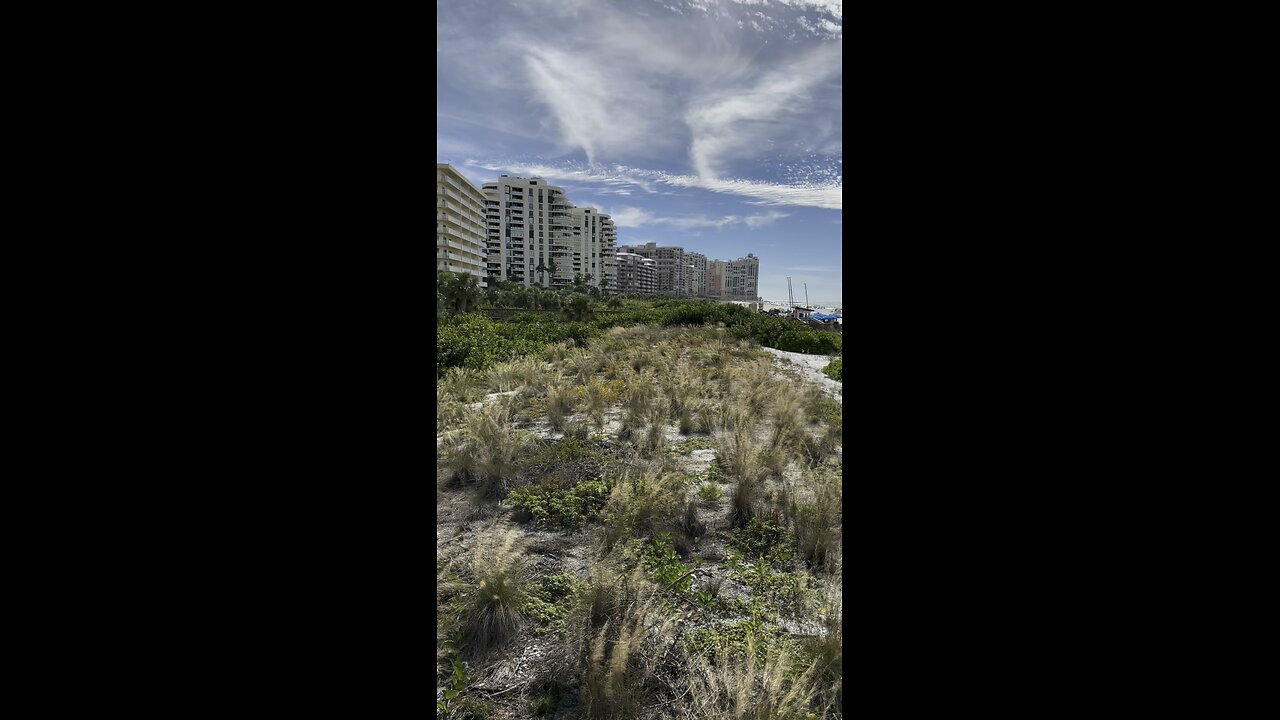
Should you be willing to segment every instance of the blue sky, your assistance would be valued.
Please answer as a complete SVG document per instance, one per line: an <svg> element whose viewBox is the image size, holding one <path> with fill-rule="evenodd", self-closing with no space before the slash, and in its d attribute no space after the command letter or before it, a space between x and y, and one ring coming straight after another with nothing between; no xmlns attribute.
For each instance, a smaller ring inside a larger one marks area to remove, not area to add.
<svg viewBox="0 0 1280 720"><path fill-rule="evenodd" d="M801 302L806 282L811 304L842 306L841 248L842 212L842 0L439 0L437 7L437 161L452 163L477 185L501 175L538 175L565 188L572 202L611 213L618 225L618 244L678 245L720 260L754 254L761 258L760 294L767 300L785 300L788 275Z"/></svg>

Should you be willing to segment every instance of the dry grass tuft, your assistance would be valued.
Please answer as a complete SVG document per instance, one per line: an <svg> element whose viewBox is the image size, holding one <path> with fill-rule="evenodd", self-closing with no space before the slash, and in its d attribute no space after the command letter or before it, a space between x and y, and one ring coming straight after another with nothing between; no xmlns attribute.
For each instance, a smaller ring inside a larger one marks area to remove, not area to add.
<svg viewBox="0 0 1280 720"><path fill-rule="evenodd" d="M552 344L544 348L543 355L548 362L558 362L563 360L573 352L576 347L576 343L571 339L566 341Z"/></svg>
<svg viewBox="0 0 1280 720"><path fill-rule="evenodd" d="M793 392L779 392L774 398L770 414L772 425L771 444L780 447L790 445L798 439L798 432L802 425L801 401Z"/></svg>
<svg viewBox="0 0 1280 720"><path fill-rule="evenodd" d="M599 360L591 354L583 351L578 351L568 356L568 364L576 378L581 384L586 385L591 381L594 375L600 368Z"/></svg>
<svg viewBox="0 0 1280 720"><path fill-rule="evenodd" d="M797 498L792 501L789 513L794 521L797 546L800 554L812 569L819 572L835 572L839 567L842 526L842 494L840 477L832 472L821 470L808 475L809 486L797 492Z"/></svg>
<svg viewBox="0 0 1280 720"><path fill-rule="evenodd" d="M682 523L686 491L684 477L680 472L667 470L660 459L654 458L641 465L627 469L615 484L604 511L605 523L602 546L607 553L619 541L636 535L649 536L662 531L683 532Z"/></svg>
<svg viewBox="0 0 1280 720"><path fill-rule="evenodd" d="M624 405L627 412L627 423L633 426L643 424L644 420L651 414L655 401L655 376L651 371L628 374L625 382Z"/></svg>
<svg viewBox="0 0 1280 720"><path fill-rule="evenodd" d="M463 416L463 409L462 404L452 399L444 387L437 387L437 434L459 421Z"/></svg>
<svg viewBox="0 0 1280 720"><path fill-rule="evenodd" d="M514 474L518 458L525 444L525 436L510 425L511 405L508 399L499 399L467 418L464 438L446 453L445 464L459 481L476 480L483 496L496 497L507 491L506 484Z"/></svg>
<svg viewBox="0 0 1280 720"><path fill-rule="evenodd" d="M566 417L574 411L572 388L566 385L553 384L547 387L547 397L545 407L548 421L552 429L558 432L563 431Z"/></svg>
<svg viewBox="0 0 1280 720"><path fill-rule="evenodd" d="M474 369L461 367L449 368L439 385L444 389L447 396L464 404L478 401L485 384L485 377Z"/></svg>
<svg viewBox="0 0 1280 720"><path fill-rule="evenodd" d="M803 662L785 647L763 660L758 657L756 640L750 634L746 640L746 653L734 652L726 645L719 646L711 663L697 653L686 655L690 670L687 678L689 703L695 717L705 720L798 720L808 717L830 717L827 713L808 715L819 690L814 666Z"/></svg>
<svg viewBox="0 0 1280 720"><path fill-rule="evenodd" d="M604 427L605 419L605 412L621 397L626 386L620 381L601 381L593 378L585 387L586 410L594 426L599 430Z"/></svg>
<svg viewBox="0 0 1280 720"><path fill-rule="evenodd" d="M665 422L666 416L660 409L653 407L650 412L647 431L639 437L636 443L638 450L643 457L659 457L666 446Z"/></svg>
<svg viewBox="0 0 1280 720"><path fill-rule="evenodd" d="M603 561L592 565L588 587L576 597L566 622L564 657L575 660L581 695L583 717L595 720L633 718L639 715L646 698L655 691L655 670L661 652L669 646L676 618L662 606L653 586L638 568L626 573L619 571L612 561Z"/></svg>
<svg viewBox="0 0 1280 720"><path fill-rule="evenodd" d="M524 594L520 580L523 558L523 551L517 531L511 530L481 539L477 543L472 567L476 582L474 589L464 597L461 605L458 625L463 644L467 650L479 652L500 644L515 635L524 624L520 609L524 601Z"/></svg>

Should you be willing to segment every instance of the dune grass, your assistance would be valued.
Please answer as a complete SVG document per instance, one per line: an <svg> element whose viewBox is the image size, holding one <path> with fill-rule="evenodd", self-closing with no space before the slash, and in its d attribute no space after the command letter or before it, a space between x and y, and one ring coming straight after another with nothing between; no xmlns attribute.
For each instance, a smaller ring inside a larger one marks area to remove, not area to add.
<svg viewBox="0 0 1280 720"><path fill-rule="evenodd" d="M488 702L501 717L654 718L676 716L705 720L839 717L842 701L842 643L838 586L842 570L841 406L814 387L779 376L754 343L733 337L728 328L631 326L604 330L585 347L575 342L551 343L535 354L495 363L484 371L446 371L437 392L437 429L450 428L441 442L442 493L475 489L463 517L481 519L459 531L457 542L475 541L470 562L438 561L439 637L455 637L476 683L495 689L526 683ZM518 675L506 674L523 649L537 646L542 654Z"/></svg>

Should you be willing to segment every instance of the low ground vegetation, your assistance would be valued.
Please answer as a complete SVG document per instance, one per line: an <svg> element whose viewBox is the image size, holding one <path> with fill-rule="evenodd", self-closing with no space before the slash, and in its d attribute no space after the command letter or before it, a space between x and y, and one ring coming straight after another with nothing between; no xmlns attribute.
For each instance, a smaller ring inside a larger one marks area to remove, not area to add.
<svg viewBox="0 0 1280 720"><path fill-rule="evenodd" d="M660 300L644 302L628 300L624 309L606 314L593 314L579 303L566 313L517 313L497 321L478 313L438 314L437 343L437 374L442 377L450 368L461 367L481 371L501 362L536 354L548 346L571 340L577 348L586 347L609 328L645 325L662 327L724 325L732 337L787 351L831 355L840 351L841 342L839 334L815 330L798 321L749 311L742 307L701 300ZM653 359L652 353L639 359L641 367Z"/></svg>
<svg viewBox="0 0 1280 720"><path fill-rule="evenodd" d="M629 301L624 313L659 314L658 322L617 328L581 321L590 331L578 338L569 322L528 322L510 337L557 324L553 340L530 341L520 354L446 368L437 392L438 522L445 506L458 509L451 526L437 525L438 717L653 719L681 716L706 720L842 718L840 558L842 454L840 405L815 388L778 375L749 331L754 318L732 325L732 312L688 303L640 306ZM510 324L458 315L461 326Z"/></svg>

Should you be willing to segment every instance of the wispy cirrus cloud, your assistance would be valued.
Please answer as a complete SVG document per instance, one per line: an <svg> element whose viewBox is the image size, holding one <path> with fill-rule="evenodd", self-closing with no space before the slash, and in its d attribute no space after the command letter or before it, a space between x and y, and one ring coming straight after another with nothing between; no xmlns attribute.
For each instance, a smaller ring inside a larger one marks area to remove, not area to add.
<svg viewBox="0 0 1280 720"><path fill-rule="evenodd" d="M798 57L791 59L765 74L749 87L737 87L710 94L691 105L684 119L692 134L690 160L698 175L706 180L719 177L723 162L728 159L753 155L775 134L797 119L813 113L824 99L815 91L841 73L840 59L842 50L839 46L821 45Z"/></svg>
<svg viewBox="0 0 1280 720"><path fill-rule="evenodd" d="M655 225L668 226L683 230L691 230L701 228L712 228L719 229L736 225L744 225L749 229L755 229L766 226L790 215L789 213L771 212L759 215L725 215L718 217L712 217L705 215L659 216L637 207L623 207L605 211L619 227L631 228Z"/></svg>
<svg viewBox="0 0 1280 720"><path fill-rule="evenodd" d="M464 165L481 170L538 176L553 181L633 186L647 193L657 193L660 185L704 190L748 198L754 205L790 205L842 210L842 180L839 176L829 181L806 184L787 184L741 179L713 179L690 175L682 175L617 165L593 165L577 166L570 164L563 166L515 161L502 162L468 159Z"/></svg>

